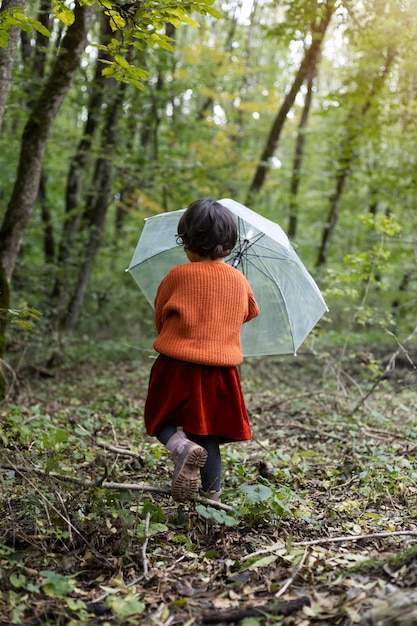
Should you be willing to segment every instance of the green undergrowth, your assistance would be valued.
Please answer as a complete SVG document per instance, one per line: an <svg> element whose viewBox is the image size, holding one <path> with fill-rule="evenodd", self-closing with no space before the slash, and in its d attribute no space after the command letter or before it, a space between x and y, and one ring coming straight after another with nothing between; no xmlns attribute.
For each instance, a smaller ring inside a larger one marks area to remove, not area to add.
<svg viewBox="0 0 417 626"><path fill-rule="evenodd" d="M271 601L295 568L301 568L295 594L310 594L341 593L335 582L343 572L345 582L355 576L386 577L406 567L409 574L414 553L413 533L417 533L416 391L414 371L400 371L375 383L375 365L359 356L351 369L335 370L334 359L319 359L307 352L296 359L274 358L244 362L241 376L254 436L251 442L225 445L222 449L225 479L221 506L203 500L179 505L171 500L169 489L172 466L164 447L145 434L142 417L151 360L102 360L91 363L66 363L45 378L43 371L0 407L0 556L3 578L0 624L118 624L143 623L152 626L171 622L197 624L203 611L230 607L249 594ZM300 623L315 623L312 614L320 611L311 595L311 609L304 608ZM332 611L342 613L347 608L334 600ZM267 616L255 623L280 623ZM346 542L325 543L338 536ZM361 535L362 541L348 540Z"/></svg>

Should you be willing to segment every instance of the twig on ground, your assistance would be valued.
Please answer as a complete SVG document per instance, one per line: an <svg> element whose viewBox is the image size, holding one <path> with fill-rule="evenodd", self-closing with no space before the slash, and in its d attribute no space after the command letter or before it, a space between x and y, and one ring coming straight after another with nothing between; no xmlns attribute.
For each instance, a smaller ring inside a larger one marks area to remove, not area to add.
<svg viewBox="0 0 417 626"><path fill-rule="evenodd" d="M107 443L98 439L95 443L98 446L121 455L125 456L129 456L135 458L140 458L140 454L131 450L132 449L122 447Z"/></svg>
<svg viewBox="0 0 417 626"><path fill-rule="evenodd" d="M297 564L292 573L285 583L278 591L275 595L275 599L281 597L288 589L296 579L304 565L307 559L309 554L309 550L307 548L304 552L303 556L299 563Z"/></svg>
<svg viewBox="0 0 417 626"><path fill-rule="evenodd" d="M145 525L144 530L145 538L142 547L143 574L147 578L149 570L148 567L147 551L147 547L149 540L149 532L150 514L151 513L147 512L145 518Z"/></svg>
<svg viewBox="0 0 417 626"><path fill-rule="evenodd" d="M62 509L63 509L68 520L69 520L69 516L63 499L61 493L56 489L54 489L54 492L59 500L61 504ZM73 540L72 530L71 525L70 523L67 523L68 529L68 537L70 542L74 541Z"/></svg>
<svg viewBox="0 0 417 626"><path fill-rule="evenodd" d="M117 433L114 425L112 421L110 421L110 424L113 435L114 441L116 446L118 446L118 444Z"/></svg>
<svg viewBox="0 0 417 626"><path fill-rule="evenodd" d="M352 535L331 537L312 540L301 542L293 542L293 546L299 547L330 543L338 543L352 541L357 541L366 539L381 538L389 538L397 536L417 536L417 531L411 530L403 530L405 531L381 532L358 535Z"/></svg>
<svg viewBox="0 0 417 626"><path fill-rule="evenodd" d="M371 437L380 439L386 442L387 440L392 439L399 439L404 442L415 444L415 440L408 439L403 434L392 431L385 430L381 429L371 428L364 426L362 432L366 435Z"/></svg>
<svg viewBox="0 0 417 626"><path fill-rule="evenodd" d="M403 530L405 531L382 532L357 535L351 535L321 538L300 542L293 542L290 546L297 547L307 547L315 545L320 545L334 543L339 543L378 538L389 538L399 536L417 536L417 530ZM256 557L268 554L273 554L275 551L284 549L286 544L283 541L272 544L270 547L248 554L239 560L244 562L253 558Z"/></svg>

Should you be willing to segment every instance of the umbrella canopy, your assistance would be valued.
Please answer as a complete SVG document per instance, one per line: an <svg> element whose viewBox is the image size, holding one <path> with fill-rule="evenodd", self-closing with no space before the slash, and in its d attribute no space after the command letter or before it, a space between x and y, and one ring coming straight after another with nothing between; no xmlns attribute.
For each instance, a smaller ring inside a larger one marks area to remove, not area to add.
<svg viewBox="0 0 417 626"><path fill-rule="evenodd" d="M241 335L243 356L256 356L295 353L328 308L315 282L302 263L280 226L232 199L223 199L218 201L236 216L238 227L238 241L227 262L235 267L247 277L259 306L261 312L258 317L243 325ZM160 214L147 219L129 266L128 270L152 306L160 281L173 266L187 262L183 248L176 243L177 226L180 218L186 209Z"/></svg>

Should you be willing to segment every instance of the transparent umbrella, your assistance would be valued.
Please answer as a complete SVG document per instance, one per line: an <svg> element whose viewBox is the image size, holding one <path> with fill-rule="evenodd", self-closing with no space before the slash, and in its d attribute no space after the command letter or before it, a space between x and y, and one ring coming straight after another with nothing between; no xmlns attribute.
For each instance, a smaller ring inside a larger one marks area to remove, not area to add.
<svg viewBox="0 0 417 626"><path fill-rule="evenodd" d="M238 226L238 242L226 261L247 277L259 306L261 312L258 317L243 325L241 333L242 350L245 357L295 353L328 308L317 285L299 258L281 227L232 199L221 199L220 203L230 210L236 217ZM178 222L185 209L177 211L160 214L147 219L127 271L131 274L149 302L153 306L157 288L161 280L173 266L187 261L182 247L177 245L176 238Z"/></svg>

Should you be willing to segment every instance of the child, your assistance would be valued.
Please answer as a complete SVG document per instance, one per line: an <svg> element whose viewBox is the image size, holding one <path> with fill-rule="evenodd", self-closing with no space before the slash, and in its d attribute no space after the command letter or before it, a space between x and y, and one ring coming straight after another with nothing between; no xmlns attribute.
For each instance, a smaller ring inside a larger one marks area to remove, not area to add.
<svg viewBox="0 0 417 626"><path fill-rule="evenodd" d="M175 500L182 502L194 497L197 491L200 473L202 485L202 494L213 500L220 499L222 468L219 444L230 441L248 440L252 437L237 367L243 360L240 342L240 327L260 313L250 286L242 273L225 262L225 257L230 254L237 241L237 223L232 213L215 200L207 198L193 202L181 217L178 226L178 243L183 246L190 262L172 268L159 285L155 299L155 324L158 334L153 346L159 354L151 370L144 416L147 433L156 436L170 451L174 464L172 495Z"/></svg>

